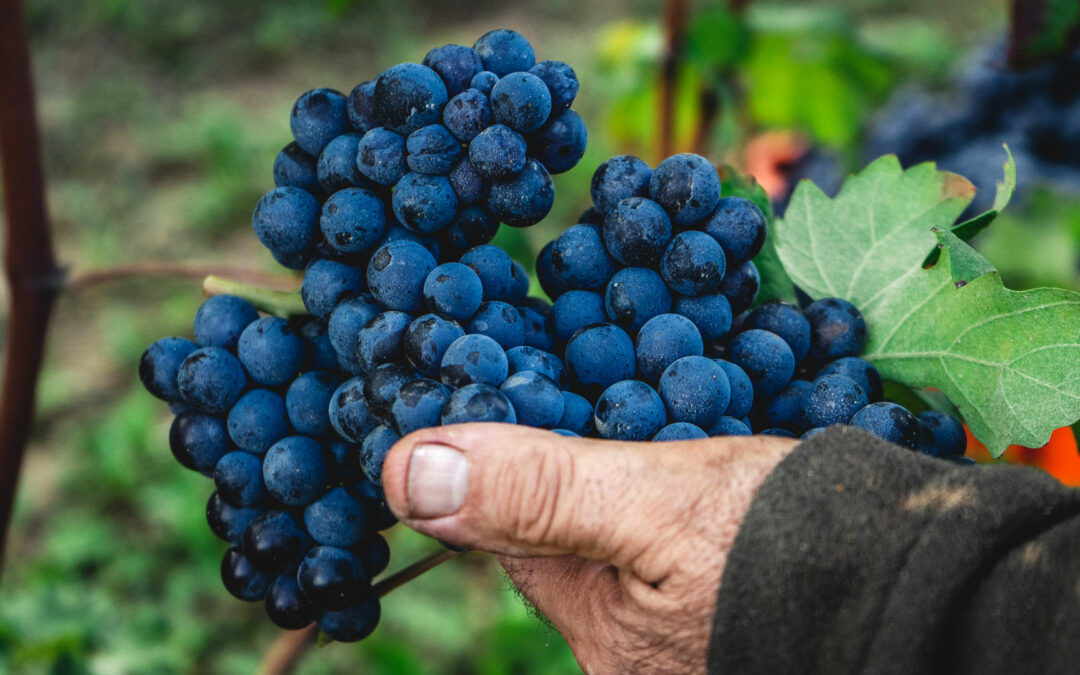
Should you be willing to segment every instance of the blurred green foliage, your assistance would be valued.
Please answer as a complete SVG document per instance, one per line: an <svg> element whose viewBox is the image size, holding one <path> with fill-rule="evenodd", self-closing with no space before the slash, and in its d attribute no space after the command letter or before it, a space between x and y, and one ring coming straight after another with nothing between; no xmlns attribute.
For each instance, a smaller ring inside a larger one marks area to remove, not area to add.
<svg viewBox="0 0 1080 675"><path fill-rule="evenodd" d="M531 268L535 252L589 205L589 176L607 156L628 151L656 161L657 63L663 48L659 2L635 0L525 2L510 6L490 0L450 5L416 0L213 2L28 0L55 237L62 259L77 269L143 260L206 261L283 273L252 236L247 221L256 198L270 186L273 157L289 139L288 111L298 93L321 85L346 90L395 62L420 59L429 47L449 42L469 44L487 29L510 25L530 37L540 58L558 58L574 65L583 86L575 107L589 124L590 145L579 167L556 178L556 208L544 224L525 230L502 228L496 241ZM218 565L225 548L206 528L203 509L211 488L205 479L177 466L167 448L168 410L139 389L133 372L144 345L163 335L190 335L190 322L200 298L198 284L188 281L133 280L67 294L59 302L38 397L39 409L0 589L0 673L234 673L254 671L277 632L256 607L234 600L219 586ZM687 149L698 131L703 90L718 97L719 115L706 140L713 159L737 163L748 138L767 129L794 128L839 153L854 168L864 125L893 86L912 77L938 81L968 44L952 37L998 30L1005 19L991 0L946 7L931 1L852 0L814 7L793 1L753 3L746 15L734 15L720 2L695 2L677 94L676 143ZM563 639L529 614L489 556L471 554L422 577L386 598L382 625L365 643L312 649L299 668L300 673L562 673L576 670ZM976 240L1013 286L1077 284L1080 205L1046 192L1007 212ZM437 548L436 544L397 527L392 530L393 570Z"/></svg>

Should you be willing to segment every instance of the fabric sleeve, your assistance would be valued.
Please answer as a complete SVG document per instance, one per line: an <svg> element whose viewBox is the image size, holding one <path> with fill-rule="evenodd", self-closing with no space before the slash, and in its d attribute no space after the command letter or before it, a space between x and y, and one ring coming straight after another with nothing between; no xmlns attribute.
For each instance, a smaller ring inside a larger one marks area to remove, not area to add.
<svg viewBox="0 0 1080 675"><path fill-rule="evenodd" d="M835 427L800 444L766 479L754 500L732 548L721 581L708 658L709 673L972 673L1071 672L1080 659L1080 493L1035 469L1011 466L960 466L894 446L854 427Z"/></svg>

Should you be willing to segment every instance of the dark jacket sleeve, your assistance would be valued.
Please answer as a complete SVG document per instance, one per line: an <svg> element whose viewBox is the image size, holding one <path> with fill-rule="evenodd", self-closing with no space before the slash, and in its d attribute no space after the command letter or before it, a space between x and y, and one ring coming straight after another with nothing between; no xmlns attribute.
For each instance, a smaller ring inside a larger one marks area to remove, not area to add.
<svg viewBox="0 0 1080 675"><path fill-rule="evenodd" d="M708 658L709 673L980 673L1065 673L1080 671L1080 490L1070 489L1036 469L1000 465L964 467L899 448L855 428L837 427L800 444L765 480L737 536L721 581Z"/></svg>

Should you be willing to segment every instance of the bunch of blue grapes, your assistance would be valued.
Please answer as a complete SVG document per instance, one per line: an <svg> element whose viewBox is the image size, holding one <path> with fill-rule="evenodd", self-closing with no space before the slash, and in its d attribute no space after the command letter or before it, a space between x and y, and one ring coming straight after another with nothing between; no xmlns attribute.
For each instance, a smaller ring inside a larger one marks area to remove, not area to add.
<svg viewBox="0 0 1080 675"><path fill-rule="evenodd" d="M802 308L787 302L767 302L752 309L761 282L752 258L761 250L767 235L767 218L753 202L736 196L722 197L719 174L705 158L688 153L666 158L654 169L638 157L617 156L602 164L591 179L592 207L538 254L538 280L554 304L550 313L557 355L545 354L562 384L563 406L552 400L546 421L559 418L553 411L564 410L564 417L553 425L559 432L633 441L690 439L755 433L806 438L836 423L861 427L889 441L935 456L961 459L967 442L960 422L934 410L916 416L898 404L883 400L883 384L877 369L859 357L866 340L866 323L856 307L841 298L820 299ZM536 398L529 398L530 416L536 417Z"/></svg>

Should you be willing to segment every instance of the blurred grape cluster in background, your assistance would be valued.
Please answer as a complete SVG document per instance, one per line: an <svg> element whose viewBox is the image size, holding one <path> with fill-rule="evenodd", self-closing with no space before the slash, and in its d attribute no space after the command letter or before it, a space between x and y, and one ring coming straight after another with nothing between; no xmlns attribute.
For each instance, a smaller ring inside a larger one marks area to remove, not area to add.
<svg viewBox="0 0 1080 675"><path fill-rule="evenodd" d="M419 61L432 45L463 43L497 26L521 31L543 55L572 64L582 85L575 106L589 127L589 148L577 168L556 178L556 206L544 224L525 230L502 228L495 242L531 269L536 250L589 206L589 176L611 154L634 153L654 164L668 152L695 151L754 174L781 208L796 179L807 177L833 192L847 174L881 153L897 152L905 164L931 159L968 176L989 196L1000 177L1006 141L1017 156L1021 200L975 241L1014 288L1048 285L1077 288L1080 245L1080 57L1009 76L1005 43L1010 14L1005 0L963 2L863 0L662 3L636 0L441 3L397 0L234 3L100 0L27 0L54 236L60 258L71 267L73 284L58 301L38 397L38 415L21 482L0 591L0 672L233 673L254 671L277 634L259 607L238 603L219 590L220 543L207 531L201 510L209 492L203 477L176 467L166 446L169 411L140 388L134 371L143 348L161 334L187 335L202 292L196 279L131 277L92 284L82 272L144 261L188 262L269 274L281 271L250 231L251 208L272 183L269 166L290 137L287 113L298 94L318 86L347 90L396 62ZM550 673L574 671L574 660L562 638L521 605L490 556L468 555L415 581L387 598L379 630L364 643L312 649L297 668L300 673ZM400 527L391 531L394 570L432 550L433 543ZM1037 44L1018 61L1040 61ZM0 308L0 343L5 338L6 306ZM672 106L658 104L668 87Z"/></svg>

